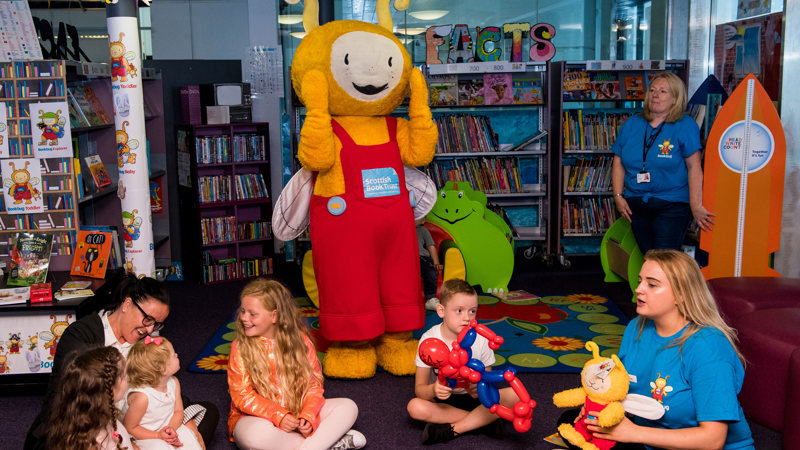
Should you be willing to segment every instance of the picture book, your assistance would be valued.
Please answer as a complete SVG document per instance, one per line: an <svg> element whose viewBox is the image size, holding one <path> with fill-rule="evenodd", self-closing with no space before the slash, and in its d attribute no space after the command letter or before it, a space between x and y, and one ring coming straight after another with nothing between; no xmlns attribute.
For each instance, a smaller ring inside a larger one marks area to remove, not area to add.
<svg viewBox="0 0 800 450"><path fill-rule="evenodd" d="M626 99L643 100L645 96L644 83L644 78L641 76L625 76L625 95Z"/></svg>
<svg viewBox="0 0 800 450"><path fill-rule="evenodd" d="M168 269L166 276L166 280L173 281L179 281L183 280L182 262L178 261L173 261L171 265Z"/></svg>
<svg viewBox="0 0 800 450"><path fill-rule="evenodd" d="M53 239L53 234L27 232L18 232L14 237L9 251L10 259L10 269L7 284L11 286L27 286L45 282L49 266Z"/></svg>
<svg viewBox="0 0 800 450"><path fill-rule="evenodd" d="M519 104L543 104L544 93L543 95L541 74L537 73L528 73L530 74L519 75L515 74L512 78L512 87L514 103Z"/></svg>
<svg viewBox="0 0 800 450"><path fill-rule="evenodd" d="M457 75L433 75L428 78L429 96L430 106L452 106L458 104L457 79Z"/></svg>
<svg viewBox="0 0 800 450"><path fill-rule="evenodd" d="M90 86L84 85L79 85L69 89L77 104L91 126L98 126L110 124L112 123L102 104Z"/></svg>
<svg viewBox="0 0 800 450"><path fill-rule="evenodd" d="M502 299L506 302L522 302L528 300L540 299L540 296L531 293L524 290L516 290L503 293L492 294Z"/></svg>
<svg viewBox="0 0 800 450"><path fill-rule="evenodd" d="M68 106L71 128L79 128L92 126L89 122L73 94L71 89L67 89L67 94Z"/></svg>
<svg viewBox="0 0 800 450"><path fill-rule="evenodd" d="M0 289L0 305L25 304L30 298L30 286L24 287L18 287L12 288Z"/></svg>
<svg viewBox="0 0 800 450"><path fill-rule="evenodd" d="M71 139L71 126L69 126L69 116L68 105L66 101L58 101L54 102L31 103L27 106L30 112L31 126L30 131L34 153L37 158L71 157L73 153Z"/></svg>
<svg viewBox="0 0 800 450"><path fill-rule="evenodd" d="M615 72L590 72L591 94L591 98L599 100L608 99L620 99L620 94L618 74Z"/></svg>
<svg viewBox="0 0 800 450"><path fill-rule="evenodd" d="M109 258L109 265L111 269L121 268L123 264L123 256L121 252L121 249L117 227L113 225L81 225L81 230L92 231L100 231L112 234L112 243L111 252Z"/></svg>
<svg viewBox="0 0 800 450"><path fill-rule="evenodd" d="M99 155L91 155L84 158L86 163L86 165L98 190L103 188L112 184L112 181L108 172L105 167L102 160Z"/></svg>
<svg viewBox="0 0 800 450"><path fill-rule="evenodd" d="M151 212L155 213L163 211L163 202L161 178L158 178L150 181L150 200Z"/></svg>
<svg viewBox="0 0 800 450"><path fill-rule="evenodd" d="M484 102L484 94L483 90L484 84L482 75L470 77L466 77L462 75L459 79L457 84L458 88L458 105L482 105Z"/></svg>
<svg viewBox="0 0 800 450"><path fill-rule="evenodd" d="M514 99L512 89L512 73L485 73L483 80L484 104L489 105L505 105L514 103Z"/></svg>
<svg viewBox="0 0 800 450"><path fill-rule="evenodd" d="M563 82L563 100L574 100L591 99L591 83L589 75L586 71L578 69L569 69L564 73Z"/></svg>
<svg viewBox="0 0 800 450"><path fill-rule="evenodd" d="M2 166L3 194L4 198L5 213L22 214L39 213L44 211L42 189L43 191L42 174L40 159L18 158L1 159L0 166Z"/></svg>
<svg viewBox="0 0 800 450"><path fill-rule="evenodd" d="M70 275L86 276L96 278L104 278L106 270L109 264L110 253L113 243L113 236L111 232L93 231L82 229L77 232L75 251L73 258L70 271Z"/></svg>

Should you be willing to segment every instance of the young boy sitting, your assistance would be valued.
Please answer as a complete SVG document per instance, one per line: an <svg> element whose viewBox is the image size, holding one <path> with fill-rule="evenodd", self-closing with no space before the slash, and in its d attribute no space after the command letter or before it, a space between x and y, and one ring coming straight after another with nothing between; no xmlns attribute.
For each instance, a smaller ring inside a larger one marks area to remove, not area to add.
<svg viewBox="0 0 800 450"><path fill-rule="evenodd" d="M451 388L438 382L438 375L436 370L422 362L418 354L416 359L415 396L407 405L407 410L413 419L427 422L422 434L422 444L432 444L448 441L464 433L490 424L499 418L481 404L477 397L477 386L472 384L467 388ZM440 289L440 303L436 308L436 312L443 321L438 325L433 326L422 335L420 343L429 338L441 339L450 349L463 328L476 318L478 303L478 297L475 291L466 281L458 279L449 279L443 283ZM472 357L481 361L489 371L495 360L494 352L489 348L487 339L478 335L472 347ZM499 390L501 404L512 407L519 399L510 386Z"/></svg>

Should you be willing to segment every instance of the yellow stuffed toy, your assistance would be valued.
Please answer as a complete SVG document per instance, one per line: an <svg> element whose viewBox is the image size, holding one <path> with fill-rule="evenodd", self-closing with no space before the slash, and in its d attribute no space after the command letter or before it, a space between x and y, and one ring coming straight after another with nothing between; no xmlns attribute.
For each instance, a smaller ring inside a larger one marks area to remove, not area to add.
<svg viewBox="0 0 800 450"><path fill-rule="evenodd" d="M309 217L314 269L319 295L321 333L332 343L323 361L324 375L341 378L367 378L374 375L377 363L394 375L413 375L417 343L411 336L411 331L424 327L424 313L421 294L418 249L412 209L416 201L406 186L404 166L415 167L427 165L435 153L438 133L429 108L426 82L400 41L393 34L388 0L377 0L378 25L357 21L336 21L318 26L318 2L306 0L304 11L304 26L307 32L295 54L291 70L292 85L307 112L298 144L298 157L304 169L314 174ZM388 116L409 96L408 119ZM394 5L398 10L408 8L408 0L400 6Z"/></svg>
<svg viewBox="0 0 800 450"><path fill-rule="evenodd" d="M586 349L592 352L593 356L584 366L581 375L582 387L556 393L553 397L554 404L559 407L568 407L585 406L585 412L594 411L599 411L598 423L603 427L611 427L621 422L624 417L625 411L621 402L628 396L629 376L617 355L611 355L611 358L601 357L597 343L590 341L586 343ZM583 419L573 426L569 424L561 424L558 429L561 435L572 444L586 450L608 449L614 446L616 442L593 437L586 427Z"/></svg>

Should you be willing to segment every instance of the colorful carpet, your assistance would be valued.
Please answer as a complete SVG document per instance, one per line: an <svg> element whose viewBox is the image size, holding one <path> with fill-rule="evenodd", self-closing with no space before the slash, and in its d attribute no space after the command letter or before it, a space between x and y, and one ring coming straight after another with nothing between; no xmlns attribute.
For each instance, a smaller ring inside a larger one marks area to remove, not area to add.
<svg viewBox="0 0 800 450"><path fill-rule="evenodd" d="M588 294L540 297L516 294L510 295L504 300L483 294L479 299L478 321L505 339L503 346L495 352L497 361L495 366L505 365L513 367L520 372L541 372L578 373L591 355L583 346L590 339L598 344L603 355L617 353L628 320L615 304L606 297ZM191 372L214 373L225 373L231 343L235 336L235 312L212 338L189 368ZM307 298L297 298L298 303L312 330L321 358L329 343L320 335L316 309ZM425 330L442 320L433 312L427 311ZM414 333L418 338L424 330Z"/></svg>

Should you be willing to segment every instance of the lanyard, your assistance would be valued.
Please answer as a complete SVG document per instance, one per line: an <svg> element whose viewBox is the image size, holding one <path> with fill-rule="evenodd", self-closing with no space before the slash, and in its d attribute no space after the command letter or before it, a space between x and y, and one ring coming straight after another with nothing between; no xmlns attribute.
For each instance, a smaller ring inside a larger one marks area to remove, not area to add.
<svg viewBox="0 0 800 450"><path fill-rule="evenodd" d="M642 171L645 172L645 161L648 153L650 149L653 145L657 137L660 133L663 126L665 122L663 120L655 132L648 137L648 131L650 128L649 123L646 127L645 132L643 138L643 154Z"/></svg>

